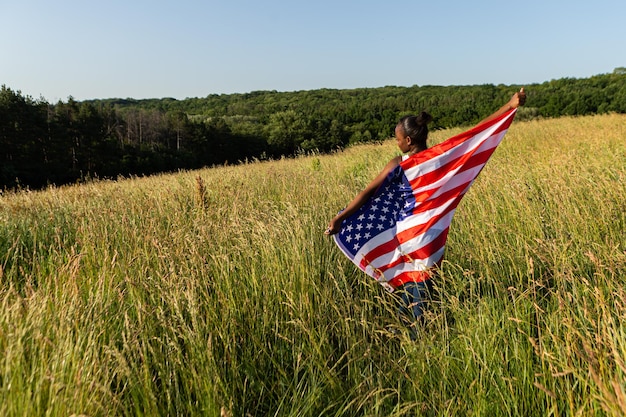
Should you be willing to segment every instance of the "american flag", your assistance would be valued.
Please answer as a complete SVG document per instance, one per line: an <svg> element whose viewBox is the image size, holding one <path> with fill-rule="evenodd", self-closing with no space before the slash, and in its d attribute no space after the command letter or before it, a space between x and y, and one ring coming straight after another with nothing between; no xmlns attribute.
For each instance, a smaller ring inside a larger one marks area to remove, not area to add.
<svg viewBox="0 0 626 417"><path fill-rule="evenodd" d="M477 126L428 149L403 159L399 166L391 172L370 200L343 222L340 232L334 235L334 240L342 251L362 270L390 291L409 281L423 281L430 278L430 271L442 261L448 232L455 209L502 139L513 120L517 109L513 109L493 120Z"/></svg>

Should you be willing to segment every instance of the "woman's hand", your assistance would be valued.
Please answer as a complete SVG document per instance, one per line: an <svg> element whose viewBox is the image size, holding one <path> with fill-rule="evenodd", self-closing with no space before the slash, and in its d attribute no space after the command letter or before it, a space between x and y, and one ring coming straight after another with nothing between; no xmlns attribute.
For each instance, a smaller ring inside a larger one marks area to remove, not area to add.
<svg viewBox="0 0 626 417"><path fill-rule="evenodd" d="M512 110L513 109L514 109L525 104L526 96L523 86L518 93L517 91L510 100L508 104Z"/></svg>
<svg viewBox="0 0 626 417"><path fill-rule="evenodd" d="M338 233L340 230L342 220L337 217L334 217L330 222L327 229L323 232L327 235L332 235Z"/></svg>

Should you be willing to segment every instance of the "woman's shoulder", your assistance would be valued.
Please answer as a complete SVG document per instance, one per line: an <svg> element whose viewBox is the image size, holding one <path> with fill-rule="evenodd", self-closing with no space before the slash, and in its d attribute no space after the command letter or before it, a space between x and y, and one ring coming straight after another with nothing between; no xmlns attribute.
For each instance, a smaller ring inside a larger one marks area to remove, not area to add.
<svg viewBox="0 0 626 417"><path fill-rule="evenodd" d="M385 176L398 167L402 161L402 157L401 156L397 156L397 157L392 158L386 165L380 174L383 178Z"/></svg>
<svg viewBox="0 0 626 417"><path fill-rule="evenodd" d="M393 158L388 162L387 167L393 168L392 169L399 165L400 165L401 162L405 160L404 158L405 156L403 155L401 156L397 156Z"/></svg>

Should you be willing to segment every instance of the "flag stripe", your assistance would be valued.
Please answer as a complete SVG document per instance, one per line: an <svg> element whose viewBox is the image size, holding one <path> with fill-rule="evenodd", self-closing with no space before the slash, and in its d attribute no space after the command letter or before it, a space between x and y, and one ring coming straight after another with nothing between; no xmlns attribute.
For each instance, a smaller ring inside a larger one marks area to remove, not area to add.
<svg viewBox="0 0 626 417"><path fill-rule="evenodd" d="M409 172L405 169L406 174L408 178L413 178L410 182L411 187L415 190L415 194L424 191L430 190L438 187L448 179L454 175L459 169L467 164L473 164L478 161L486 162L494 151L502 136L491 138L498 141L495 143L487 143L470 153L461 155L447 163L428 172L420 175L418 172Z"/></svg>
<svg viewBox="0 0 626 417"><path fill-rule="evenodd" d="M414 264L417 269L421 269L420 264L429 267L432 265L428 265L428 258L435 252L444 247L447 236L448 229L444 229L437 235L433 236L433 238L423 246L422 245L409 252L397 251L389 262L384 262L388 260L381 257L368 264L382 271L385 271L397 266L402 263ZM413 248L405 245L401 249L409 250Z"/></svg>
<svg viewBox="0 0 626 417"><path fill-rule="evenodd" d="M431 228L432 233L427 234L417 228L408 229L399 237L404 238L404 242L391 240L383 243L379 246L368 252L360 255L361 259L360 263L361 269L367 265L372 265L376 268L384 268L384 265L393 263L402 256L402 251L409 254L414 253L437 239L439 233L446 229L452 218L453 212L448 212L447 216L441 216L438 221Z"/></svg>
<svg viewBox="0 0 626 417"><path fill-rule="evenodd" d="M403 161L405 169L421 164L424 161L429 161L438 156L443 156L452 149L460 145L467 141L471 138L480 134L488 137L495 136L506 131L513 119L516 110L512 110L493 120L479 125L471 129L448 139L422 152L424 158ZM466 146L472 146L467 143Z"/></svg>

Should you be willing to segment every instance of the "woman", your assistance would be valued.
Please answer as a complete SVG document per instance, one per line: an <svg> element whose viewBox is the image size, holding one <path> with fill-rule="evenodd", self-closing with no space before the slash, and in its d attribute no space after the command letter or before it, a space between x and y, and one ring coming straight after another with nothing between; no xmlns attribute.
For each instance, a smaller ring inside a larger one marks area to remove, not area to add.
<svg viewBox="0 0 626 417"><path fill-rule="evenodd" d="M343 222L367 203L381 186L390 173L396 169L404 159L421 152L427 150L428 125L433 118L427 113L423 112L419 115L402 117L395 128L395 137L398 147L404 155L393 158L365 189L358 194L348 205L345 209L338 214L330 221L324 234L331 235L340 232ZM431 273L427 271L417 280L403 282L395 289L401 297L400 311L404 317L408 316L414 324L422 317L431 281ZM526 96L523 87L519 92L515 93L509 101L486 119L482 120L479 124L494 120L505 113L524 104Z"/></svg>

